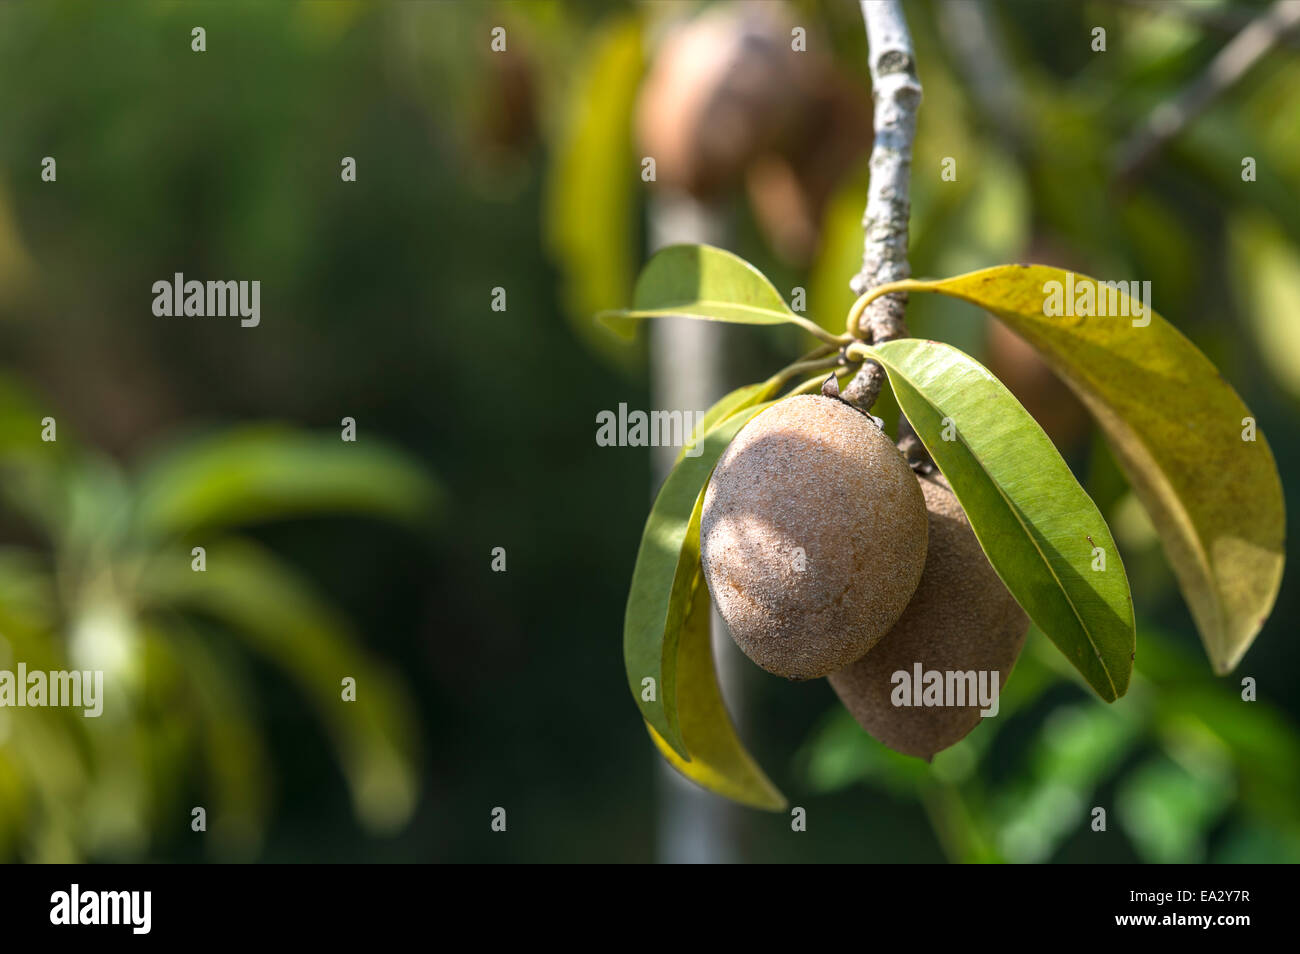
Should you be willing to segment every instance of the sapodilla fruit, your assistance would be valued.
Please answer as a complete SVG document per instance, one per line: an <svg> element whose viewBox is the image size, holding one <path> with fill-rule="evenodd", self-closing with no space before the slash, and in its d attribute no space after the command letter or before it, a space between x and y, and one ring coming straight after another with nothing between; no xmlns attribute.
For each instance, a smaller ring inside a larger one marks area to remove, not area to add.
<svg viewBox="0 0 1300 954"><path fill-rule="evenodd" d="M939 473L918 478L930 519L925 570L912 601L896 624L864 657L828 678L841 701L868 733L894 751L926 759L964 738L981 720L980 705L950 706L894 706L895 672L907 672L913 694L922 689L913 682L917 663L924 672L957 672L997 672L1001 691L1024 643L1029 621L988 562L955 495Z"/></svg>
<svg viewBox="0 0 1300 954"><path fill-rule="evenodd" d="M718 4L666 33L641 88L636 109L637 138L643 154L656 160L656 183L703 198L713 198L737 184L754 158L779 149L797 135L807 111L812 107L820 73L810 54L791 49L791 31L796 23L780 4Z"/></svg>
<svg viewBox="0 0 1300 954"><path fill-rule="evenodd" d="M713 600L739 646L760 667L789 679L808 679L826 675L860 658L894 625L912 597L921 576L926 554L927 516L920 488L903 456L868 416L831 397L807 395L791 397L760 413L743 428L719 460L704 496L701 524L701 555L705 578Z"/></svg>

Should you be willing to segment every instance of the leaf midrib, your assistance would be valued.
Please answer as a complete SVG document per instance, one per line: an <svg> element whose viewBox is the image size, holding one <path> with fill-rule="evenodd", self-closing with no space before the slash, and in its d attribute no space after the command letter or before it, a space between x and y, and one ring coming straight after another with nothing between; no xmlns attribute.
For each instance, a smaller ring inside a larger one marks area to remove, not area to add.
<svg viewBox="0 0 1300 954"><path fill-rule="evenodd" d="M654 313L671 314L678 308L693 305L714 306L727 309L769 315L785 320L794 313L787 311L778 311L758 306L739 304L722 300L704 299L692 299L686 302L674 303L659 307L640 309L634 309L630 314L649 314Z"/></svg>
<svg viewBox="0 0 1300 954"><path fill-rule="evenodd" d="M1115 443L1120 443L1119 432L1123 434L1131 445L1139 449L1149 464L1149 473L1156 479L1151 480L1152 490L1171 513L1177 527L1183 531L1179 535L1190 544L1188 548L1197 562L1212 590L1218 641L1222 644L1227 630L1227 614L1219 578L1211 561L1200 526L1167 475L1165 466L1157 457L1144 437L1121 416L1117 408L1102 397L1101 388L1085 388L1068 368L1057 367L1058 362L1051 362L1052 368L1076 394L1105 432L1111 427L1116 431ZM1124 476L1131 488L1136 490L1136 482L1125 472ZM1121 470L1125 470L1122 455L1118 454Z"/></svg>

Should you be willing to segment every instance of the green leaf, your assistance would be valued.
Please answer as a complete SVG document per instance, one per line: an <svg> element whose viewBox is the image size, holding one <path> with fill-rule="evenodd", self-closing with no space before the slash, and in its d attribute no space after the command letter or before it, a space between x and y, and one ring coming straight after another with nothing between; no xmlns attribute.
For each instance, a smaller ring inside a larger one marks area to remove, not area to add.
<svg viewBox="0 0 1300 954"><path fill-rule="evenodd" d="M562 273L564 302L576 334L613 361L627 362L635 355L624 343L592 326L592 314L625 303L633 285L637 254L635 216L638 180L633 142L632 119L643 68L641 19L635 15L616 19L602 29L591 44L589 58L578 66L578 75L568 96L565 121L560 129L548 175L545 214L546 236Z"/></svg>
<svg viewBox="0 0 1300 954"><path fill-rule="evenodd" d="M796 759L801 765L805 784L818 793L837 792L857 783L874 783L877 787L908 798L914 797L918 788L932 772L930 763L895 752L882 745L866 733L844 706L837 704L824 715Z"/></svg>
<svg viewBox="0 0 1300 954"><path fill-rule="evenodd" d="M342 616L313 592L301 578L269 552L245 540L226 538L209 543L206 573L193 573L185 561L161 556L140 575L140 595L145 608L156 610L197 609L226 625L231 633L284 670L316 707L335 740L358 814L369 827L390 831L406 821L414 807L416 788L414 759L415 723L413 708L399 680L359 650ZM343 679L355 678L356 701L343 701Z"/></svg>
<svg viewBox="0 0 1300 954"><path fill-rule="evenodd" d="M1027 763L997 797L995 811L998 821L1000 846L1012 862L1035 863L1046 861L1071 832L1079 830L1085 817L1078 806L1092 805L1095 792L1110 780L1145 737L1141 713L1133 707L1100 707L1093 705L1073 705L1053 710L1043 723L1031 746Z"/></svg>
<svg viewBox="0 0 1300 954"><path fill-rule="evenodd" d="M244 688L243 673L227 659L226 647L213 645L178 619L171 619L163 626L145 626L141 635L152 653L164 654L177 669L184 673L184 687L178 691L187 693L200 733L198 741L205 764L206 793L212 800L213 853L224 860L245 860L254 857L262 840L270 804L270 759L251 714L256 710Z"/></svg>
<svg viewBox="0 0 1300 954"><path fill-rule="evenodd" d="M1184 682L1175 685L1163 684L1156 698L1156 714L1163 730L1184 729L1183 723L1194 721L1223 742L1224 749L1235 763L1240 777L1240 799L1258 813L1283 823L1292 822L1296 819L1295 805L1300 804L1300 740L1295 727L1285 715L1264 700L1243 705L1238 688ZM1149 654L1144 630L1144 657Z"/></svg>
<svg viewBox="0 0 1300 954"><path fill-rule="evenodd" d="M43 418L57 413L57 409L30 393L24 386L6 374L0 376L0 461L15 455L20 457L35 456L48 459L51 455L60 456L69 445L75 444L76 435L66 417L60 414L57 421L59 441L45 442L41 437L44 427Z"/></svg>
<svg viewBox="0 0 1300 954"><path fill-rule="evenodd" d="M903 411L965 509L974 532L996 572L1036 625L1050 638L1104 700L1112 701L1127 691L1135 642L1133 610L1126 574L1106 522L1045 433L1004 386L972 358L944 344L904 338L871 349L886 370ZM1104 569L1094 570L1094 547L1104 551Z"/></svg>
<svg viewBox="0 0 1300 954"><path fill-rule="evenodd" d="M173 449L147 467L141 475L137 525L145 535L164 536L193 530L310 513L343 511L413 521L429 516L438 498L438 490L419 464L403 453L372 441L361 443L344 442L336 436L306 434L278 426L256 426L196 439Z"/></svg>
<svg viewBox="0 0 1300 954"><path fill-rule="evenodd" d="M1162 755L1153 757L1122 781L1115 794L1118 819L1144 861L1151 863L1197 863L1205 859L1208 830L1233 800L1233 778L1213 764L1179 764Z"/></svg>
<svg viewBox="0 0 1300 954"><path fill-rule="evenodd" d="M677 463L684 459L687 450L692 448L708 433L735 414L772 398L781 388L782 381L776 376L766 381L742 386L728 393L707 410L687 442L677 454Z"/></svg>
<svg viewBox="0 0 1300 954"><path fill-rule="evenodd" d="M719 457L744 424L763 408L748 414L736 414L707 434L698 446L699 456L685 456L669 475L655 501L643 530L626 609L624 629L624 654L629 686L647 722L680 757L690 759L678 722L677 662L679 636L690 607L693 585L699 566L699 540L700 504L704 488ZM642 685L649 678L654 683Z"/></svg>
<svg viewBox="0 0 1300 954"><path fill-rule="evenodd" d="M677 245L664 248L654 255L643 269L636 285L632 309L602 312L597 319L620 333L631 334L637 320L649 318L675 316L707 320L759 325L793 323L806 327L813 324L791 311L777 290L757 268L730 252L707 245Z"/></svg>
<svg viewBox="0 0 1300 954"><path fill-rule="evenodd" d="M1294 319L1294 303L1300 300L1300 252L1272 222L1262 216L1241 214L1231 223L1229 248L1234 289L1262 360L1271 372L1274 379L1294 397L1300 396L1300 325Z"/></svg>
<svg viewBox="0 0 1300 954"><path fill-rule="evenodd" d="M711 600L701 572L697 572L693 581L689 608L678 639L676 670L679 729L691 758L683 759L647 721L647 728L664 758L684 776L711 791L751 807L779 811L785 809L788 802L757 765L739 740L725 707L716 675L711 642Z"/></svg>
<svg viewBox="0 0 1300 954"><path fill-rule="evenodd" d="M1234 668L1249 647L1275 603L1283 572L1285 515L1282 488L1272 453L1261 432L1254 441L1243 440L1244 420L1254 417L1211 362L1183 335L1148 306L1141 327L1130 319L1049 317L1044 313L1047 282L1072 282L1076 290L1095 280L1042 265L997 267L942 281L908 283L909 290L933 291L965 300L996 314L1038 350L1095 415L1132 487L1152 517L1215 670L1222 674Z"/></svg>

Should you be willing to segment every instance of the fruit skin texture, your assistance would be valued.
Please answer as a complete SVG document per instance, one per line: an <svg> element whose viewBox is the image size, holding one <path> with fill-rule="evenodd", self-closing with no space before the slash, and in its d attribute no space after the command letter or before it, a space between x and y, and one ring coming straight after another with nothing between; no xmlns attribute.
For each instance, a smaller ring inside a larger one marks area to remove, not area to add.
<svg viewBox="0 0 1300 954"><path fill-rule="evenodd" d="M904 458L871 419L838 400L805 394L787 399L759 414L743 428L719 460L705 493L701 523L701 556L707 587L738 645L759 667L790 679L809 679L826 675L861 657L886 633L904 611L920 580L926 553L927 521L923 495Z"/></svg>
<svg viewBox="0 0 1300 954"><path fill-rule="evenodd" d="M867 655L828 679L840 699L868 733L892 750L929 760L939 751L957 743L981 722L980 707L895 707L890 699L895 687L890 677L900 669L911 675L917 662L924 671L999 671L1001 690L1024 644L1029 620L987 561L961 507L945 479L939 473L918 479L929 511L929 539L925 569L915 595L899 621Z"/></svg>

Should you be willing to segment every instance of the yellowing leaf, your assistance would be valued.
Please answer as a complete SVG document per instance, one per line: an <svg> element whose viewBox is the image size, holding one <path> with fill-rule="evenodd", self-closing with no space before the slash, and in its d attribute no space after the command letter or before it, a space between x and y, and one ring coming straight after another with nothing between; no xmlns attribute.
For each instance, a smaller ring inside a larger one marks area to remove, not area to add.
<svg viewBox="0 0 1300 954"><path fill-rule="evenodd" d="M996 314L1035 348L1080 397L1099 422L1137 496L1150 513L1216 672L1227 673L1240 661L1275 603L1283 571L1284 500L1273 455L1261 432L1247 441L1250 411L1209 360L1174 327L1149 308L1141 317L1087 317L1047 315L1045 300L1056 282L1064 303L1074 301L1088 284L1095 304L1104 293L1109 316L1135 304L1122 294L1114 298L1094 279L1039 265L999 266L946 280L898 283L909 291L930 291L965 300Z"/></svg>
<svg viewBox="0 0 1300 954"><path fill-rule="evenodd" d="M696 443L716 427L738 413L770 399L781 389L785 379L775 376L766 381L742 386L726 394L707 410L693 431L688 443L683 445L677 456L677 462L681 461L688 450L694 447Z"/></svg>
<svg viewBox="0 0 1300 954"><path fill-rule="evenodd" d="M619 18L602 29L593 42L589 59L582 64L569 100L567 117L556 147L556 157L548 175L545 220L548 243L563 273L565 305L575 332L610 359L626 364L636 352L591 323L591 314L625 303L633 283L637 252L635 216L638 180L633 145L632 117L643 68L641 20L636 15Z"/></svg>
<svg viewBox="0 0 1300 954"><path fill-rule="evenodd" d="M0 302L8 305L17 300L20 292L28 288L35 271L35 265L22 239L12 207L5 190L0 185Z"/></svg>
<svg viewBox="0 0 1300 954"><path fill-rule="evenodd" d="M1300 324L1296 320L1296 308L1300 300L1300 252L1287 242L1284 233L1264 217L1243 215L1231 228L1232 274L1240 279L1236 291L1263 360L1277 381L1293 395L1300 396Z"/></svg>
<svg viewBox="0 0 1300 954"><path fill-rule="evenodd" d="M676 662L677 678L678 722L690 759L683 759L647 721L647 728L664 758L682 775L713 792L752 807L779 811L786 807L786 799L756 764L736 735L723 701L717 679L710 636L711 602L701 574L696 573L690 607L679 637Z"/></svg>
<svg viewBox="0 0 1300 954"><path fill-rule="evenodd" d="M624 657L629 686L647 723L681 756L690 757L678 726L677 643L691 605L692 588L699 569L699 528L702 491L723 451L744 424L767 405L762 405L748 413L737 413L711 430L697 446L698 454L683 457L669 474L653 505L642 534L625 613L624 634Z"/></svg>

